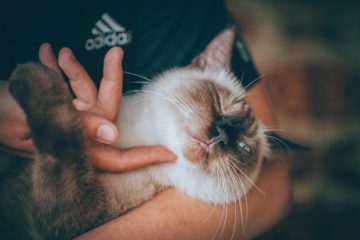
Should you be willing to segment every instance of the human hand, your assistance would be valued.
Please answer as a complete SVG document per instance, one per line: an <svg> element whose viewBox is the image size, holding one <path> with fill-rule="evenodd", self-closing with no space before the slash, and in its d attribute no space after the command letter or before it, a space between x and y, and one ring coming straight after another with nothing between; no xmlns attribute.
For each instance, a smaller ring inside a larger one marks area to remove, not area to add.
<svg viewBox="0 0 360 240"><path fill-rule="evenodd" d="M71 87L76 97L73 102L74 106L79 110L85 133L89 140L89 156L96 166L104 170L118 172L132 170L152 164L168 162L176 160L176 156L164 147L158 146L154 146L138 147L129 149L121 150L111 146L119 138L119 131L114 123L118 115L121 100L122 88L122 60L123 52L121 48L115 47L109 50L105 57L104 61L103 78L100 84L99 91L82 65L78 62L70 48L64 48L60 50L58 60L52 50L50 45L45 43L40 47L39 54L40 61L47 66L60 74L63 71L69 79Z"/></svg>
<svg viewBox="0 0 360 240"><path fill-rule="evenodd" d="M25 115L23 111L16 101L12 97L8 89L8 81L0 81L0 103L1 101L0 110L0 151L28 158L34 157L34 147L32 143L30 130L27 124Z"/></svg>

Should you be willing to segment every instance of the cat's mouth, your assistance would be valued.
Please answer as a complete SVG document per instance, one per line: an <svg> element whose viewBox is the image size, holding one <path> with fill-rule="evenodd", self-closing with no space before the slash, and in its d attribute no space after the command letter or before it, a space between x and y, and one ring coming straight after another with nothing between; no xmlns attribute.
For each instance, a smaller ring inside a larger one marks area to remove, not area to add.
<svg viewBox="0 0 360 240"><path fill-rule="evenodd" d="M222 130L218 132L221 133L217 136L209 140L207 139L203 139L195 137L193 137L194 141L195 141L199 144L196 144L207 153L207 159L212 152L213 154L215 146L221 142L227 144L228 140L228 139L223 130L219 129L220 130Z"/></svg>
<svg viewBox="0 0 360 240"><path fill-rule="evenodd" d="M224 132L219 130L219 135L210 139L206 137L191 136L189 142L190 140L190 144L186 147L184 152L187 158L192 161L197 162L209 162L215 158L217 156L219 144L227 144L228 140L227 136Z"/></svg>

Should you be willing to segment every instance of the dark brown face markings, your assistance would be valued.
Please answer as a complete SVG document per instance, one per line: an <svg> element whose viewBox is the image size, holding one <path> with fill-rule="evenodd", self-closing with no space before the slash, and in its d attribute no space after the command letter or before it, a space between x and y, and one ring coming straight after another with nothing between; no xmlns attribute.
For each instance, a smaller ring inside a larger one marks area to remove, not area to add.
<svg viewBox="0 0 360 240"><path fill-rule="evenodd" d="M217 90L214 84L212 82L211 84L211 88L210 88L213 94L214 98L214 104L216 112L219 114L221 113L222 105L221 99Z"/></svg>
<svg viewBox="0 0 360 240"><path fill-rule="evenodd" d="M190 89L186 90L185 95L188 95L188 98L192 104L193 104L204 110L204 115L201 117L207 116L211 114L211 118L221 114L224 108L222 99L230 98L230 91L225 88L216 84L210 80L198 80L198 83Z"/></svg>
<svg viewBox="0 0 360 240"><path fill-rule="evenodd" d="M254 125L250 127L248 133L247 132L247 137L251 138L255 137L258 131L259 127L259 125L257 124L252 124Z"/></svg>
<svg viewBox="0 0 360 240"><path fill-rule="evenodd" d="M201 111L199 115L202 121L197 128L193 128L190 134L192 137L183 151L187 159L206 167L214 161L232 161L238 168L250 171L257 165L257 161L259 157L259 149L256 139L259 126L256 119L253 111L242 95L236 96L228 89L209 80L199 80L195 87L191 88L187 93L188 97Z"/></svg>

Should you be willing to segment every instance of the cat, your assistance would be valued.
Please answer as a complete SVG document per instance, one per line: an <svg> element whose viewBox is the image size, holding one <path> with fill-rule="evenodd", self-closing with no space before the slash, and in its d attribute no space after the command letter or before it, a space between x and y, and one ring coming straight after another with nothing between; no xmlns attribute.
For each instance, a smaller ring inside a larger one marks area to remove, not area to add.
<svg viewBox="0 0 360 240"><path fill-rule="evenodd" d="M33 141L37 151L34 163L27 163L1 184L1 212L2 222L10 224L16 223L17 231L12 231L6 235L9 239L71 239L133 208L150 199L157 193L168 187L174 187L195 199L214 204L226 204L240 199L254 184L260 171L262 162L269 155L270 151L263 124L258 120L246 100L246 92L241 83L231 72L230 61L235 35L234 29L230 27L218 34L209 44L206 49L187 66L166 71L144 86L143 91L123 98L117 124L121 130L121 136L115 145L120 148L127 148L141 145L164 145L178 156L176 163L168 163L122 174L96 172L94 167L88 159L86 142L78 114L72 104L72 99L66 84L55 72L40 64L28 63L18 66L11 76L9 87L11 93L23 109L32 132ZM2 226L1 232L15 229Z"/></svg>

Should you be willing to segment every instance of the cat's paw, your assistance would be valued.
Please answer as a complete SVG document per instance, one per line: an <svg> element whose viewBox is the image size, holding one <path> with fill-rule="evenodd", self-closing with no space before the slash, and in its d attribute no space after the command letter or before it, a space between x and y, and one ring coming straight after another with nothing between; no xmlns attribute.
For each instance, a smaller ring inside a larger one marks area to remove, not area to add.
<svg viewBox="0 0 360 240"><path fill-rule="evenodd" d="M59 74L45 66L37 63L30 62L28 63L18 65L10 77L9 88L11 95L15 98L25 111L29 108L38 108L42 105L44 105L40 103L49 103L46 105L51 105L51 103L58 102L60 99L61 102L68 101L69 91L64 81Z"/></svg>

